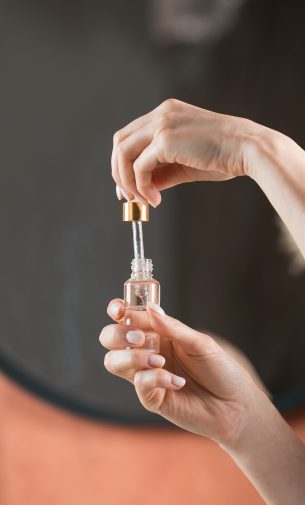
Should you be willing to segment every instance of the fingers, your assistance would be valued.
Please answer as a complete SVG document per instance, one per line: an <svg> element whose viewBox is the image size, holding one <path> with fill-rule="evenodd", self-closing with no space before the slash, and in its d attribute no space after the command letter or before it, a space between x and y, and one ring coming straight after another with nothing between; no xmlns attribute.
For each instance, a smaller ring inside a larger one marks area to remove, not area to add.
<svg viewBox="0 0 305 505"><path fill-rule="evenodd" d="M178 391L185 385L185 379L160 368L158 369L142 370L135 373L134 378L134 383L137 394L143 406L148 410L155 412L157 412L163 401L167 390Z"/></svg>
<svg viewBox="0 0 305 505"><path fill-rule="evenodd" d="M146 311L138 311L125 308L123 300L117 298L111 301L108 306L107 311L108 315L115 321L120 323L124 322L126 325L135 327L145 331L151 330L151 325Z"/></svg>
<svg viewBox="0 0 305 505"><path fill-rule="evenodd" d="M113 147L111 159L112 171L112 175L118 187L117 194L119 200L121 199L119 195L120 193L127 200L131 200L135 198L142 199L136 188L132 183L133 178L130 177L130 171L127 170L126 176L123 171L119 171L119 164L120 152L124 151L126 147L122 147L124 142L128 137L142 128L145 128L145 125L148 124L151 113L149 113L136 119L120 130L115 133L113 139ZM127 177L127 186L124 188L124 183L121 177L122 173L125 181Z"/></svg>
<svg viewBox="0 0 305 505"><path fill-rule="evenodd" d="M114 375L118 375L124 378L132 378L137 371L139 370L155 368L162 368L165 363L165 358L161 355L152 353L144 349L126 349L122 350L110 351L105 356L105 366L108 371Z"/></svg>
<svg viewBox="0 0 305 505"><path fill-rule="evenodd" d="M112 169L113 177L118 186L124 189L127 193L132 194L141 201L145 200L155 207L161 202L161 197L160 193L152 181L152 171L161 163L173 163L176 161L171 159L170 150L174 143L170 129L177 120L177 112L181 107L181 102L171 99L164 102L153 111L137 119L116 133L113 142Z"/></svg>
<svg viewBox="0 0 305 505"><path fill-rule="evenodd" d="M123 196L128 200L130 199L126 192L125 193L122 187L122 182L119 175L118 169L117 158L117 154L115 149L113 147L111 158L112 176L117 185L116 190L116 192L118 199L121 199L119 195Z"/></svg>
<svg viewBox="0 0 305 505"><path fill-rule="evenodd" d="M125 309L123 300L116 298L118 299L115 299L111 300L107 308L107 312L110 317L117 322L118 322L123 319L125 313Z"/></svg>
<svg viewBox="0 0 305 505"><path fill-rule="evenodd" d="M157 189L152 181L152 173L155 168L162 162L159 156L158 147L155 141L146 147L135 161L133 165L135 177L136 185L140 193L147 199L149 203L155 207L161 202L161 197L160 193Z"/></svg>
<svg viewBox="0 0 305 505"><path fill-rule="evenodd" d="M152 125L147 125L130 135L118 144L116 148L117 152L118 168L119 177L122 182L124 189L128 192L133 194L136 198L146 204L147 199L144 199L136 184L135 173L133 164L136 159L152 140L152 133L153 135Z"/></svg>
<svg viewBox="0 0 305 505"><path fill-rule="evenodd" d="M219 350L219 345L209 336L190 328L181 322L165 314L163 310L156 304L147 304L147 311L134 311L130 309L125 310L124 304L121 299L115 299L110 302L107 310L108 314L117 322L125 321L126 325L121 330L110 330L111 326L104 328L103 332L109 331L110 335L108 341L115 337L113 332L118 331L121 335L126 334L129 329L136 328L144 332L152 329L158 333L163 337L168 338L181 346L185 352L198 357L203 357L210 353L214 353ZM123 325L118 326L114 325L114 328L118 328Z"/></svg>
<svg viewBox="0 0 305 505"><path fill-rule="evenodd" d="M128 124L123 128L119 130L114 134L113 141L114 145L116 145L121 141L122 141L130 135L141 128L145 127L150 121L152 115L152 111L150 111L150 112L137 118Z"/></svg>
<svg viewBox="0 0 305 505"><path fill-rule="evenodd" d="M145 339L145 333L141 330L131 327L124 325L116 325L112 324L105 327L102 329L99 339L101 344L106 348L110 350L121 349L128 347L140 347L144 345Z"/></svg>
<svg viewBox="0 0 305 505"><path fill-rule="evenodd" d="M203 357L211 353L215 353L219 348L218 344L210 337L187 326L181 322L165 314L163 310L157 305L150 302L147 306L147 312L152 328L163 337L167 337L172 341L180 345L183 350L194 357Z"/></svg>

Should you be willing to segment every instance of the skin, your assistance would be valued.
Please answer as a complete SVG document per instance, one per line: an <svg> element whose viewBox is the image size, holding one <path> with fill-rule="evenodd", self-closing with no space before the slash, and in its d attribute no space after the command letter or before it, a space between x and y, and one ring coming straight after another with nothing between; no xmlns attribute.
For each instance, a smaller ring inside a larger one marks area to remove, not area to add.
<svg viewBox="0 0 305 505"><path fill-rule="evenodd" d="M124 306L122 300L116 299L109 304L108 313L117 323L104 327L99 340L109 351L105 357L105 365L108 371L133 383L139 399L145 408L159 414L184 429L212 438L231 456L252 482L269 505L298 505L305 502L305 448L280 415L251 373L211 337L188 327L167 315L157 306L152 305L128 327L123 324ZM304 256L305 254L305 153L298 145L286 136L245 119L216 114L175 100L167 100L153 111L137 119L115 134L112 158L112 173L118 188L118 197L137 198L156 206L161 202L160 191L178 184L196 181L223 181L239 176L249 176L260 186L287 226ZM161 352L157 354L142 348L147 330L158 332L161 337Z"/></svg>

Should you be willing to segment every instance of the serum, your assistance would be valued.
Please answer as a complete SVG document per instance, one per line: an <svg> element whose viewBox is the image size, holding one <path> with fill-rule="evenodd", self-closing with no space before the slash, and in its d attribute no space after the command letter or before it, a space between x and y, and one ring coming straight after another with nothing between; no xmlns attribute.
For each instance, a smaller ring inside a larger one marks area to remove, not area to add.
<svg viewBox="0 0 305 505"><path fill-rule="evenodd" d="M144 258L144 243L143 238L142 221L149 221L149 214L148 205L137 202L125 202L123 205L123 221L132 222L134 251L134 258L131 263L131 277L124 283L124 296L125 312L124 323L128 325L133 325L136 327L139 318L145 318L146 304L150 302L160 305L160 285L158 281L153 278L153 267L151 259ZM158 334L154 332L145 332L145 341L143 348L159 353L160 349L160 338Z"/></svg>

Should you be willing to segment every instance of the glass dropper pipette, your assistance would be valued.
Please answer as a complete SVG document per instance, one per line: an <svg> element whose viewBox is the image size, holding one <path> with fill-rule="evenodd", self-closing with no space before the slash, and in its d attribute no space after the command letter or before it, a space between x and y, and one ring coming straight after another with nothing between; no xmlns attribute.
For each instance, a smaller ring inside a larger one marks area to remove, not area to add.
<svg viewBox="0 0 305 505"><path fill-rule="evenodd" d="M144 245L143 234L142 221L132 221L133 238L134 256L136 260L140 259L144 259Z"/></svg>

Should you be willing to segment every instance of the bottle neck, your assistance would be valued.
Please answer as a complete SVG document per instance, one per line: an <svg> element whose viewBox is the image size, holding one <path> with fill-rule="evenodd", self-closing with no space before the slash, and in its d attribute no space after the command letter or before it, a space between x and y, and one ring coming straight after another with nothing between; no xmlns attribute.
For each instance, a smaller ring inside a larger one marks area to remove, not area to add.
<svg viewBox="0 0 305 505"><path fill-rule="evenodd" d="M153 276L153 266L152 261L151 259L141 258L136 258L132 260L131 265L131 279L140 280L147 280L152 278Z"/></svg>

